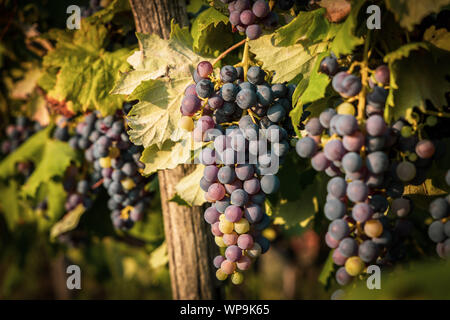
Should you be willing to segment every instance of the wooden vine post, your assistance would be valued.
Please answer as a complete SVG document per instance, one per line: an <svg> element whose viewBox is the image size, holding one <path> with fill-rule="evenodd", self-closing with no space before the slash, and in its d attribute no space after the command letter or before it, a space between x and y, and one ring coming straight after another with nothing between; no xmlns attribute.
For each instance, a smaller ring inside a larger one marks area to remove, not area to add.
<svg viewBox="0 0 450 320"><path fill-rule="evenodd" d="M221 299L221 290L218 281L215 277L215 272L212 262L213 257L219 252L213 241L206 223L203 218L203 211L201 207L192 207L181 206L169 201L175 194L175 187L182 178L194 171L195 167L191 165L180 165L172 170L164 170L158 172L166 241L168 249L170 274L171 278L172 295L174 299ZM182 26L188 23L185 0L130 0L137 31L143 33L154 33L165 39L169 39L171 20L173 19Z"/></svg>

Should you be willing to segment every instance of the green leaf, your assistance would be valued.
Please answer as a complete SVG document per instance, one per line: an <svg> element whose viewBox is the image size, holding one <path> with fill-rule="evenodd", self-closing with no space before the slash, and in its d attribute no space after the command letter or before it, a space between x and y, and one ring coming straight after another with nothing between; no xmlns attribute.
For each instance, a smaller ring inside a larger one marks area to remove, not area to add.
<svg viewBox="0 0 450 320"><path fill-rule="evenodd" d="M198 16L192 23L191 33L194 41L193 44L193 49L197 52L199 52L205 55L212 55L216 52L220 52L232 45L233 37L232 33L230 33L230 27L228 24L229 18L214 8L211 7L200 14Z"/></svg>
<svg viewBox="0 0 450 320"><path fill-rule="evenodd" d="M331 250L327 258L320 274L318 278L319 283L320 283L325 286L328 286L329 282L334 270L334 263L332 258L333 252L333 250Z"/></svg>
<svg viewBox="0 0 450 320"><path fill-rule="evenodd" d="M50 236L51 240L53 240L60 235L64 233L72 230L76 228L77 227L81 217L84 214L85 210L84 206L81 204L76 207L76 208L69 212L59 221L53 226L50 232Z"/></svg>
<svg viewBox="0 0 450 320"><path fill-rule="evenodd" d="M387 105L392 107L390 113L393 119L397 119L404 116L408 121L412 121L412 112L414 107L418 107L422 111L426 109L426 100L428 100L437 108L441 110L443 106L447 105L446 97L446 93L450 91L450 83L447 79L450 68L450 53L436 48L430 48L429 51L423 50L425 44L420 43L416 44L409 44L386 56L384 61L389 62L389 66L391 73L391 87L387 101Z"/></svg>
<svg viewBox="0 0 450 320"><path fill-rule="evenodd" d="M436 30L436 26L432 26L426 30L424 34L424 40L429 42L433 44L435 46L441 49L445 50L450 51L450 32L447 31L447 29L443 28Z"/></svg>
<svg viewBox="0 0 450 320"><path fill-rule="evenodd" d="M386 5L389 10L392 11L396 19L402 27L407 29L408 31L412 31L415 25L420 23L425 17L432 13L437 13L445 6L450 4L450 0L422 0L418 1L404 0L386 0Z"/></svg>
<svg viewBox="0 0 450 320"><path fill-rule="evenodd" d="M46 141L47 141L52 128L48 126L47 128L35 134L24 142L22 145L0 163L0 179L6 179L12 176L16 173L16 165L18 162L29 161L36 163L41 159Z"/></svg>
<svg viewBox="0 0 450 320"><path fill-rule="evenodd" d="M153 145L144 149L140 161L145 164L143 175L149 175L159 170L170 169L174 169L178 164L183 163L188 163L190 159L190 152L191 148L190 141L187 139L176 143L169 140L164 143L160 149L157 145Z"/></svg>
<svg viewBox="0 0 450 320"><path fill-rule="evenodd" d="M130 71L122 74L119 80L116 84L112 92L114 94L119 94L130 95L143 81L154 80L160 78L163 80L174 80L180 78L191 78L193 70L203 58L193 52L192 47L193 43L193 39L189 37L186 28L181 29L173 23L171 36L171 40L165 40L155 35L137 34L141 49L141 51L134 52L127 60L132 67Z"/></svg>
<svg viewBox="0 0 450 320"><path fill-rule="evenodd" d="M429 47L426 43L422 42L415 42L413 43L409 43L405 45L402 46L396 50L385 55L384 59L384 62L392 64L394 62L398 60L400 60L409 56L412 51L416 51L422 49L420 48L428 50L430 48Z"/></svg>
<svg viewBox="0 0 450 320"><path fill-rule="evenodd" d="M323 52L317 56L316 62L314 66L311 71L308 83L308 86L300 98L302 103L305 104L315 101L325 96L326 89L329 84L331 80L330 77L323 73L319 72L320 62L321 64L322 59L328 55L328 52Z"/></svg>
<svg viewBox="0 0 450 320"><path fill-rule="evenodd" d="M151 80L143 82L133 93L129 99L138 99L139 101L128 114L129 125L130 129L128 132L131 140L134 144L143 145L145 149L155 144L160 148L168 140L178 141L185 131L179 128L178 123L182 115L179 110L184 94L184 90L192 81L190 77L185 77L172 80L164 78L156 80Z"/></svg>
<svg viewBox="0 0 450 320"><path fill-rule="evenodd" d="M18 191L19 187L18 183L12 179L4 184L0 181L0 195L1 193L0 202L0 213L4 213L3 214L10 230L14 230L15 227L19 222L21 218L21 212L18 195L19 193Z"/></svg>
<svg viewBox="0 0 450 320"><path fill-rule="evenodd" d="M200 181L203 176L204 168L206 168L202 165L198 165L194 172L183 178L179 182L175 187L176 193L179 197L185 201L188 205L193 206L200 206L206 202L204 195L205 193L200 187Z"/></svg>
<svg viewBox="0 0 450 320"><path fill-rule="evenodd" d="M39 162L35 164L36 168L23 187L23 191L25 195L34 196L38 187L43 183L48 183L53 177L62 177L72 161L78 161L78 156L75 150L70 147L68 143L56 140L48 139L43 147L43 152L42 157Z"/></svg>
<svg viewBox="0 0 450 320"><path fill-rule="evenodd" d="M295 152L291 152L288 156L277 174L281 182L279 197L273 209L275 219L273 224L283 225L286 230L293 234L297 234L301 233L307 229L319 210L318 204L325 202L325 193L327 181L322 174L318 174L310 168L307 161L298 157ZM297 187L293 188L294 184Z"/></svg>
<svg viewBox="0 0 450 320"><path fill-rule="evenodd" d="M326 9L318 9L311 11L302 11L288 24L278 29L275 34L274 39L274 44L277 46L289 46L298 43L299 41L303 41L307 43L313 43L319 41L325 41L331 39L335 36L340 25L334 24L330 24L325 17Z"/></svg>
<svg viewBox="0 0 450 320"><path fill-rule="evenodd" d="M318 55L323 52L327 51L328 42L325 41L310 45L306 48L301 44L296 44L288 47L276 46L273 43L273 35L268 34L259 38L259 39L250 41L250 51L256 55L256 59L263 63L262 67L266 70L275 72L273 82L283 82L292 80L300 74L307 78L316 61Z"/></svg>
<svg viewBox="0 0 450 320"><path fill-rule="evenodd" d="M365 0L356 0L352 2L352 6L351 11L344 22L343 21L341 28L337 32L336 36L333 41L331 47L331 51L337 56L350 54L357 46L365 43L362 37L356 35L356 30L358 23L358 15Z"/></svg>
<svg viewBox="0 0 450 320"><path fill-rule="evenodd" d="M114 0L109 3L107 7L101 10L96 12L92 15L85 19L91 23L97 23L104 24L110 22L114 18L116 14L126 11L130 11L129 1L125 0Z"/></svg>
<svg viewBox="0 0 450 320"><path fill-rule="evenodd" d="M371 290L367 288L366 281L361 281L356 287L351 289L344 298L347 299L370 300L378 300L435 299L450 299L450 292L448 288L450 285L450 271L449 273L450 263L447 261L434 261L422 262L416 261L413 263L409 264L407 269L403 266L399 266L390 272L381 271L381 290Z"/></svg>
<svg viewBox="0 0 450 320"><path fill-rule="evenodd" d="M128 67L125 59L130 53L130 49L124 48L111 52L105 50L108 32L107 28L102 25L92 25L83 20L81 29L76 31L70 39L63 38L57 42L55 49L51 51L44 57L43 64L50 74L44 74L39 83L45 83L47 89L52 82L49 78L54 75L54 70L58 67L58 73L54 81L55 85L48 93L48 97L65 102L76 112L91 109L99 110L104 115L111 114L122 107L123 97L110 95L110 91L119 77L119 71L126 71Z"/></svg>
<svg viewBox="0 0 450 320"><path fill-rule="evenodd" d="M168 262L169 260L167 246L166 242L162 242L164 243L159 247L154 250L150 255L149 262L149 264L152 269L156 269L160 267L165 266Z"/></svg>

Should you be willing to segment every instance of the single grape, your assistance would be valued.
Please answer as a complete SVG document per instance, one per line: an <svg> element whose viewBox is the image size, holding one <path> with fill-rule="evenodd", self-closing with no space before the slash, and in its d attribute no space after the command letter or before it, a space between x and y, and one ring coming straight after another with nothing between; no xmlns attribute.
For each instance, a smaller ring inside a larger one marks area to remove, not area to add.
<svg viewBox="0 0 450 320"><path fill-rule="evenodd" d="M345 269L350 276L356 276L363 272L365 266L363 261L358 256L354 256L349 258L348 258L346 262L345 263Z"/></svg>
<svg viewBox="0 0 450 320"><path fill-rule="evenodd" d="M209 98L214 92L214 86L212 82L208 79L203 79L197 83L196 88L196 92L198 96L198 97L205 98Z"/></svg>
<svg viewBox="0 0 450 320"><path fill-rule="evenodd" d="M334 109L328 108L320 114L319 119L320 123L323 128L329 128L331 119L336 115L336 111Z"/></svg>
<svg viewBox="0 0 450 320"><path fill-rule="evenodd" d="M262 207L256 204L250 204L244 209L244 213L245 217L249 222L250 223L255 224L253 223L257 223L262 220L263 214L263 212Z"/></svg>
<svg viewBox="0 0 450 320"><path fill-rule="evenodd" d="M435 151L435 147L433 143L429 140L422 140L418 142L415 148L415 151L418 156L423 159L428 159L432 157L434 155Z"/></svg>
<svg viewBox="0 0 450 320"><path fill-rule="evenodd" d="M343 218L346 213L347 209L344 203L337 199L331 199L326 202L324 208L324 212L326 217L330 220L340 219Z"/></svg>
<svg viewBox="0 0 450 320"><path fill-rule="evenodd" d="M228 197L224 197L223 199L219 200L216 201L214 205L215 205L216 210L221 213L225 213L226 208L231 205L230 198Z"/></svg>
<svg viewBox="0 0 450 320"><path fill-rule="evenodd" d="M366 164L367 168L371 173L376 174L380 174L384 172L388 169L389 165L389 161L387 155L384 153L380 151L376 151L369 154L366 158Z"/></svg>
<svg viewBox="0 0 450 320"><path fill-rule="evenodd" d="M339 243L339 241L335 239L331 236L329 232L327 232L325 236L325 240L328 247L333 249L338 247Z"/></svg>
<svg viewBox="0 0 450 320"><path fill-rule="evenodd" d="M205 79L209 77L210 73L211 75L213 71L213 67L211 63L207 61L201 61L197 66L197 73L200 77Z"/></svg>
<svg viewBox="0 0 450 320"><path fill-rule="evenodd" d="M247 109L257 104L257 96L255 92L251 90L247 89L243 89L237 94L236 99L236 104L242 109Z"/></svg>
<svg viewBox="0 0 450 320"><path fill-rule="evenodd" d="M330 140L325 144L324 151L325 156L331 161L340 161L345 153L345 150L341 141L337 139L333 139L331 140Z"/></svg>
<svg viewBox="0 0 450 320"><path fill-rule="evenodd" d="M219 183L213 183L208 189L208 196L215 201L223 199L223 198L225 195L225 188Z"/></svg>
<svg viewBox="0 0 450 320"><path fill-rule="evenodd" d="M356 203L352 210L352 216L355 221L360 222L365 222L369 220L372 216L373 215L373 211L371 207L368 204L364 203Z"/></svg>
<svg viewBox="0 0 450 320"><path fill-rule="evenodd" d="M366 129L369 135L374 136L380 136L384 135L387 129L387 126L382 116L378 115L373 115L368 118L366 122Z"/></svg>
<svg viewBox="0 0 450 320"><path fill-rule="evenodd" d="M350 173L359 171L362 167L363 165L363 161L359 154L355 152L350 152L346 154L345 154L343 158L342 159L342 165L345 171Z"/></svg>
<svg viewBox="0 0 450 320"><path fill-rule="evenodd" d="M222 67L220 71L220 76L221 80L225 83L231 83L237 80L237 72L236 68L230 65L225 65L227 66Z"/></svg>
<svg viewBox="0 0 450 320"><path fill-rule="evenodd" d="M445 198L437 198L430 203L429 207L429 211L431 215L434 219L439 220L447 217L449 212L450 208L449 204Z"/></svg>
<svg viewBox="0 0 450 320"><path fill-rule="evenodd" d="M228 184L233 182L236 178L235 171L233 167L228 166L224 166L220 168L217 174L217 177L220 183L224 184Z"/></svg>
<svg viewBox="0 0 450 320"><path fill-rule="evenodd" d="M368 189L365 183L359 180L357 180L349 183L347 187L346 193L348 198L353 202L357 203L358 202L363 202L366 200L368 193Z"/></svg>
<svg viewBox="0 0 450 320"><path fill-rule="evenodd" d="M215 207L211 206L212 207L207 208L204 213L204 217L205 221L209 224L212 224L218 221L219 221L220 212L217 211Z"/></svg>
<svg viewBox="0 0 450 320"><path fill-rule="evenodd" d="M378 67L377 67L374 74L375 80L383 85L389 85L390 73L388 66L386 65L382 65Z"/></svg>
<svg viewBox="0 0 450 320"><path fill-rule="evenodd" d="M324 153L324 152L320 151L322 152L317 152L311 159L311 164L313 168L317 171L323 171L327 168L328 168L331 162L327 158Z"/></svg>
<svg viewBox="0 0 450 320"><path fill-rule="evenodd" d="M334 76L338 70L338 63L335 57L331 57L330 55L330 57L326 57L321 61L320 66L320 72L325 73L325 74L330 76Z"/></svg>
<svg viewBox="0 0 450 320"><path fill-rule="evenodd" d="M346 257L348 257L356 255L358 251L358 245L356 241L352 238L349 237L342 239L339 244L338 249L341 254Z"/></svg>
<svg viewBox="0 0 450 320"><path fill-rule="evenodd" d="M344 115L340 115L336 123L336 130L339 135L344 136L351 135L358 129L358 125L357 121L355 117L351 115L346 114Z"/></svg>
<svg viewBox="0 0 450 320"><path fill-rule="evenodd" d="M361 131L357 131L351 135L345 135L343 138L343 145L346 150L353 152L359 152L361 148L364 144L364 140L365 140L364 136Z"/></svg>
<svg viewBox="0 0 450 320"><path fill-rule="evenodd" d="M259 104L260 105L265 108L269 107L272 103L274 99L273 94L271 88L264 85L259 85L258 84L256 93L257 95L257 100Z"/></svg>
<svg viewBox="0 0 450 320"><path fill-rule="evenodd" d="M249 199L249 197L247 193L242 189L238 189L234 191L233 191L230 198L231 200L231 204L237 205L238 206L242 206L246 205Z"/></svg>
<svg viewBox="0 0 450 320"><path fill-rule="evenodd" d="M216 268L220 268L220 267L222 263L225 259L225 257L221 255L219 255L214 258L213 263Z"/></svg>
<svg viewBox="0 0 450 320"><path fill-rule="evenodd" d="M353 277L348 274L345 268L346 267L342 267L338 269L336 273L336 280L339 285L344 286L349 284L353 279Z"/></svg>
<svg viewBox="0 0 450 320"><path fill-rule="evenodd" d="M282 105L277 103L270 107L267 111L267 118L271 121L275 123L277 122L281 122L285 117L286 115L286 111Z"/></svg>
<svg viewBox="0 0 450 320"><path fill-rule="evenodd" d="M402 218L406 217L410 212L411 208L411 203L409 199L405 198L398 198L393 200L391 207L392 212L399 217Z"/></svg>
<svg viewBox="0 0 450 320"><path fill-rule="evenodd" d="M444 228L444 224L440 221L435 221L429 225L428 230L428 235L431 240L436 243L437 243L441 242L445 240L446 236Z"/></svg>
<svg viewBox="0 0 450 320"><path fill-rule="evenodd" d="M258 193L260 190L260 183L258 179L256 178L252 178L252 179L244 181L244 182L243 186L245 191L250 195L254 195Z"/></svg>
<svg viewBox="0 0 450 320"><path fill-rule="evenodd" d="M346 189L347 185L344 179L340 177L335 177L330 180L327 185L327 192L337 199L342 198L346 193Z"/></svg>
<svg viewBox="0 0 450 320"><path fill-rule="evenodd" d="M414 164L408 161L402 161L402 162L398 164L395 171L397 176L401 181L406 182L411 181L416 175L416 168Z"/></svg>
<svg viewBox="0 0 450 320"><path fill-rule="evenodd" d="M248 82L249 82L255 85L259 85L263 83L264 82L265 74L265 73L260 67L256 66L253 66L249 68L247 74Z"/></svg>
<svg viewBox="0 0 450 320"><path fill-rule="evenodd" d="M371 238L376 238L380 236L383 232L383 227L382 223L378 220L372 219L374 220L368 220L364 225L364 233Z"/></svg>
<svg viewBox="0 0 450 320"><path fill-rule="evenodd" d="M278 191L278 190L280 186L280 182L277 176L273 175L264 175L261 179L260 183L262 191L267 194L272 194Z"/></svg>
<svg viewBox="0 0 450 320"><path fill-rule="evenodd" d="M332 221L329 226L328 231L331 237L339 241L346 237L349 234L350 230L348 226L347 222L342 219L337 219L333 221Z"/></svg>
<svg viewBox="0 0 450 320"><path fill-rule="evenodd" d="M378 247L374 242L370 240L366 240L360 244L358 250L358 254L361 260L367 263L369 263L376 259L378 252Z"/></svg>

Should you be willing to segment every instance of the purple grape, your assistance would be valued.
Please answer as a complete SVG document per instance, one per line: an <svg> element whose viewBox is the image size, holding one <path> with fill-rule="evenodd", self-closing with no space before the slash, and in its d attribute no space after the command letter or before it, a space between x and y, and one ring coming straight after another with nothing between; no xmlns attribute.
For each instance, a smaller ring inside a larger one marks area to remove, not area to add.
<svg viewBox="0 0 450 320"><path fill-rule="evenodd" d="M242 218L243 214L242 210L239 206L235 205L230 205L225 209L225 213L224 213L227 220L231 222L235 222L239 221Z"/></svg>
<svg viewBox="0 0 450 320"><path fill-rule="evenodd" d="M219 221L219 217L221 213L217 211L215 207L211 206L212 207L207 208L204 213L204 218L205 220L208 224L212 224L218 221Z"/></svg>
<svg viewBox="0 0 450 320"><path fill-rule="evenodd" d="M368 192L368 188L365 183L359 180L357 180L349 183L347 187L347 196L351 201L356 203L359 202L364 202L367 198Z"/></svg>
<svg viewBox="0 0 450 320"><path fill-rule="evenodd" d="M242 254L242 249L235 245L231 245L233 246L229 246L225 251L225 256L227 259L228 260L234 262L238 261L241 258Z"/></svg>

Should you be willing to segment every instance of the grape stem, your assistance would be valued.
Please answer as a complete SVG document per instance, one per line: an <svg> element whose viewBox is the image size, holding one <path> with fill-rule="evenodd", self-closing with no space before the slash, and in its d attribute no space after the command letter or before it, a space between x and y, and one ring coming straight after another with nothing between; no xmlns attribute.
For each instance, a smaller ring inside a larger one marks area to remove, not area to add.
<svg viewBox="0 0 450 320"><path fill-rule="evenodd" d="M441 117L450 118L450 113L443 112L439 112L427 110L423 110L425 111L422 111L422 113L434 116Z"/></svg>
<svg viewBox="0 0 450 320"><path fill-rule="evenodd" d="M235 49L245 44L247 40L248 39L245 39L237 43L231 47L226 50L215 59L212 65L214 66L221 60L229 53Z"/></svg>
<svg viewBox="0 0 450 320"><path fill-rule="evenodd" d="M364 112L366 101L367 86L368 78L368 67L369 49L371 37L371 31L369 30L366 40L364 48L364 51L363 60L360 65L361 67L361 73L362 89L360 93L359 92L358 107L358 122L361 123L364 121Z"/></svg>
<svg viewBox="0 0 450 320"><path fill-rule="evenodd" d="M94 190L102 185L102 184L104 180L103 178L101 179L94 184L91 188Z"/></svg>
<svg viewBox="0 0 450 320"><path fill-rule="evenodd" d="M244 75L244 81L247 81L247 74L249 67L249 45L248 38L246 38L245 41L244 53L243 54L242 64Z"/></svg>

